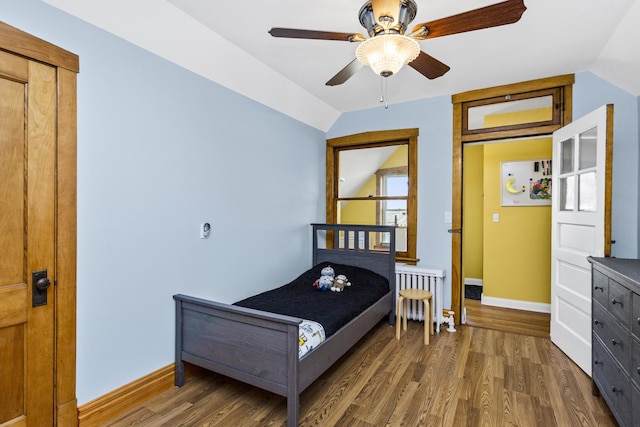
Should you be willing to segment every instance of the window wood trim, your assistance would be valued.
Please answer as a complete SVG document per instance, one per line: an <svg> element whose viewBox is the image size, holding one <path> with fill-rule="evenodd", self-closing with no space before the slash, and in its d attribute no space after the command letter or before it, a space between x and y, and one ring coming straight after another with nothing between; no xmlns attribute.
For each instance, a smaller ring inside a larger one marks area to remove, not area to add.
<svg viewBox="0 0 640 427"><path fill-rule="evenodd" d="M338 194L338 171L336 167L337 153L341 148L368 148L389 145L396 145L400 142L406 143L408 147L408 166L409 192L407 199L407 213L409 217L407 225L407 252L399 253L396 257L396 261L414 265L420 260L416 258L417 237L417 211L418 177L418 155L417 151L419 128L408 128L410 129L375 131L367 132L335 138L327 139L326 146L326 223L336 223L337 219L336 201Z"/></svg>

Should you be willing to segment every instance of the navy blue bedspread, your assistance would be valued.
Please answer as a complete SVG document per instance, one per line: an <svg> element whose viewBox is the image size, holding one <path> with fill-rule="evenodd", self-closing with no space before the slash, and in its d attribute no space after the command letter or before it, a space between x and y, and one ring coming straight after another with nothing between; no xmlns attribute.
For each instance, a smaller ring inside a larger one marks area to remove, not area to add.
<svg viewBox="0 0 640 427"><path fill-rule="evenodd" d="M235 303L234 305L316 321L324 326L326 338L330 336L355 317L390 292L388 280L382 276L369 270L357 267L331 263L321 263L305 272L288 284L280 287L248 298ZM341 292L320 291L312 285L320 277L322 268L328 265L332 265L336 275L344 274L352 285Z"/></svg>

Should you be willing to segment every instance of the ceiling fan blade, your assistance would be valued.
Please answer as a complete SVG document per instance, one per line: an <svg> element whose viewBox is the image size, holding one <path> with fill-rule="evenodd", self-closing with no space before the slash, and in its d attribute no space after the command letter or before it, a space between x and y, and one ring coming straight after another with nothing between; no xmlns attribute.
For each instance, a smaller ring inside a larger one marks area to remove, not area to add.
<svg viewBox="0 0 640 427"><path fill-rule="evenodd" d="M371 1L375 22L387 28L398 23L400 8L400 0L373 0ZM380 17L388 17L392 19L389 23L389 25L385 26L384 18L382 22L380 21Z"/></svg>
<svg viewBox="0 0 640 427"><path fill-rule="evenodd" d="M431 56L422 51L421 51L418 57L407 65L411 67L422 74L426 77L430 79L434 79L439 77L443 75L450 70L450 67Z"/></svg>
<svg viewBox="0 0 640 427"><path fill-rule="evenodd" d="M346 66L333 77L325 84L328 86L334 86L339 85L345 82L359 70L365 66L356 58Z"/></svg>
<svg viewBox="0 0 640 427"><path fill-rule="evenodd" d="M426 27L429 33L424 36L416 35L415 39L425 39L438 37L471 31L514 23L518 21L526 9L524 4L524 0L508 0L503 2L448 17L416 25L413 29L414 33L419 32L421 28Z"/></svg>
<svg viewBox="0 0 640 427"><path fill-rule="evenodd" d="M320 31L299 29L281 28L276 27L268 31L274 37L290 38L309 39L331 40L344 41L357 42L365 40L365 36L361 34Z"/></svg>

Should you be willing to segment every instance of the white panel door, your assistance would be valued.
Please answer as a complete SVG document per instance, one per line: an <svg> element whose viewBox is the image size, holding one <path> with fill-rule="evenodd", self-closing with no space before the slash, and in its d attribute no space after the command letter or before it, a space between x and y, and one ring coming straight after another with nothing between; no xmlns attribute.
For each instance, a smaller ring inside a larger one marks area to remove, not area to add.
<svg viewBox="0 0 640 427"><path fill-rule="evenodd" d="M551 316L550 332L551 340L586 373L591 375L591 271L587 256L608 256L610 248L610 191L611 145L613 105L604 106L560 129L553 134L552 257Z"/></svg>

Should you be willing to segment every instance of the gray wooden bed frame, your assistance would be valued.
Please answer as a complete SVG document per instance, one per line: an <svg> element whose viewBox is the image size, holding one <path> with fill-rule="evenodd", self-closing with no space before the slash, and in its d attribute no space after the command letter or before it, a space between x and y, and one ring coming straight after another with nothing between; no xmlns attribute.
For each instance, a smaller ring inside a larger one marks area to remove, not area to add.
<svg viewBox="0 0 640 427"><path fill-rule="evenodd" d="M391 291L369 308L351 321L302 358L298 358L298 326L303 319L206 300L184 295L173 295L176 303L175 384L180 387L184 384L184 363L187 362L286 397L288 426L297 426L299 413L299 395L387 315L390 325L394 324L395 290L395 227L388 226L338 225L334 224L311 224L313 232L313 266L324 261L367 268L387 278ZM369 250L372 233L377 232L389 233L390 243L388 251ZM364 246L360 246L362 239L354 236L363 236ZM332 237L331 242L324 243Z"/></svg>

